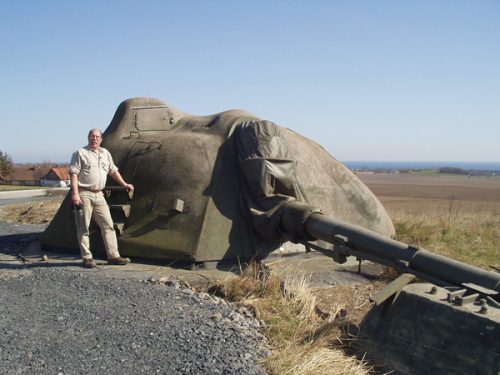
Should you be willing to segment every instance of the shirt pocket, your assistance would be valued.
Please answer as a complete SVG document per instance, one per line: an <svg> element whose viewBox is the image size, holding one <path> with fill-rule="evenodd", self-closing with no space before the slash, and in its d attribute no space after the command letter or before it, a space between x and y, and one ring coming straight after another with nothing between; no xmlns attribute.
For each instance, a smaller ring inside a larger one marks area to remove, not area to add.
<svg viewBox="0 0 500 375"><path fill-rule="evenodd" d="M105 161L101 161L101 165L100 165L102 170L107 173L109 170L109 163Z"/></svg>
<svg viewBox="0 0 500 375"><path fill-rule="evenodd" d="M86 160L82 160L81 166L81 170L86 173L90 173L92 169L93 169L91 164Z"/></svg>

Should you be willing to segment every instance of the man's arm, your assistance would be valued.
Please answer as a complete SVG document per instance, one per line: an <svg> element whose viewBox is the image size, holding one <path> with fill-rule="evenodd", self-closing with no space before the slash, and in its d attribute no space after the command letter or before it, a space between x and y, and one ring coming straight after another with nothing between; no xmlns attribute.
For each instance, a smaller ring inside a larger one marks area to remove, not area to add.
<svg viewBox="0 0 500 375"><path fill-rule="evenodd" d="M74 206L78 206L82 204L81 199L79 195L78 182L78 176L75 172L70 174L71 183L72 199L72 203Z"/></svg>
<svg viewBox="0 0 500 375"><path fill-rule="evenodd" d="M116 171L112 173L111 172L111 177L122 186L128 190L128 191L133 190L134 190L134 186L131 184L126 183L119 172L120 171Z"/></svg>

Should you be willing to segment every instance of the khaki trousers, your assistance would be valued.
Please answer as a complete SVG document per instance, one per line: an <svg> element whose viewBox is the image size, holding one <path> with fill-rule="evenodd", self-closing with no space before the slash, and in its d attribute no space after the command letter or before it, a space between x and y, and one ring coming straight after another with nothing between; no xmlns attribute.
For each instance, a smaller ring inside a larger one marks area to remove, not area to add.
<svg viewBox="0 0 500 375"><path fill-rule="evenodd" d="M81 252L82 259L92 259L92 254L90 250L89 229L91 218L95 221L99 227L106 251L107 259L119 257L116 234L114 230L112 218L106 201L102 192L80 191L79 194L82 201L82 209L76 217L77 223L77 237Z"/></svg>

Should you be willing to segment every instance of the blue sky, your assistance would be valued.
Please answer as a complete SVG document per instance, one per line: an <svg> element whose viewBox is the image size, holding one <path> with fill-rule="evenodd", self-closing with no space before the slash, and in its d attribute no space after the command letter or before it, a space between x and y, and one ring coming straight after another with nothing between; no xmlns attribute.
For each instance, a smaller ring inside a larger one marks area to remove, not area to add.
<svg viewBox="0 0 500 375"><path fill-rule="evenodd" d="M156 97L185 112L197 115L207 115L234 108L241 108L314 139L340 160L395 160L500 161L500 1L493 0L403 1L208 1L63 1L21 0L1 2L0 11L0 100L2 135L0 139L0 150L9 153L15 162L68 161L72 152L86 143L86 134L91 127L106 128L120 102L127 98L141 96Z"/></svg>

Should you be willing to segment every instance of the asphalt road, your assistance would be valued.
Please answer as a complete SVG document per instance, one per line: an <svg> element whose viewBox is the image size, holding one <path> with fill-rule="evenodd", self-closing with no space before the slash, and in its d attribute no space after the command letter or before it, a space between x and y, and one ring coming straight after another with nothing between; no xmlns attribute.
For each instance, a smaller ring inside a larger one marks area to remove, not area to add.
<svg viewBox="0 0 500 375"><path fill-rule="evenodd" d="M0 191L0 205L4 205L18 203L34 201L47 200L54 199L53 196L48 195L49 191L54 189L31 189L27 190L20 190L4 191ZM68 188L57 188L57 190L68 190Z"/></svg>

